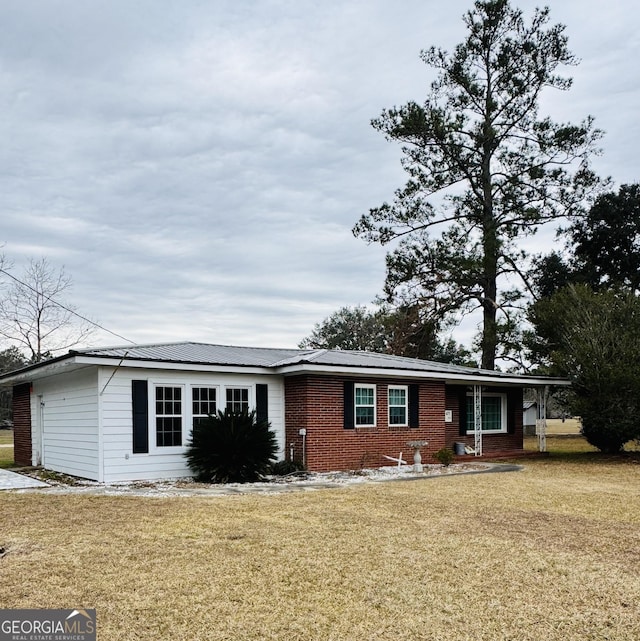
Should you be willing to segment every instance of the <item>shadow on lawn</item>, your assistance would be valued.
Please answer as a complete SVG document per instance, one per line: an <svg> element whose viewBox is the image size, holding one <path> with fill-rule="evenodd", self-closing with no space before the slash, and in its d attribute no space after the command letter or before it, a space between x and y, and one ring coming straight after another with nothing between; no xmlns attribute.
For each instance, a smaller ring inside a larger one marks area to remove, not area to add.
<svg viewBox="0 0 640 641"><path fill-rule="evenodd" d="M635 441L631 441L625 445L625 449L617 454L606 454L601 452L587 442L585 438L580 435L555 435L547 437L547 450L550 454L545 460L551 462L565 462L591 464L595 463L618 464L640 464L640 444ZM525 442L525 450L537 450L537 437L526 437Z"/></svg>

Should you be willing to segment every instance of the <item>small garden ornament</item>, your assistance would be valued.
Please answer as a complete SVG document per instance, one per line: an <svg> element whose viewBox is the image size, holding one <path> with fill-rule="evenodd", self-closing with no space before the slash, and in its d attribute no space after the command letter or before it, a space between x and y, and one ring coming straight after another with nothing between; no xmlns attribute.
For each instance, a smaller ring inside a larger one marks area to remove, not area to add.
<svg viewBox="0 0 640 641"><path fill-rule="evenodd" d="M413 449L414 455L414 459L413 472L423 472L422 459L420 449L425 446L429 443L427 441L411 441L406 444Z"/></svg>

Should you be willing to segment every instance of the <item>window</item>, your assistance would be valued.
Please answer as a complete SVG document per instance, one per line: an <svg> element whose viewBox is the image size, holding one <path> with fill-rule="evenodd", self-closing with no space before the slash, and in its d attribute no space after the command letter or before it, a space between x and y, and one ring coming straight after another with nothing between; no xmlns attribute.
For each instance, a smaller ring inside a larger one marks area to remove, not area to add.
<svg viewBox="0 0 640 641"><path fill-rule="evenodd" d="M156 386L155 390L156 416L156 443L157 447L182 446L182 388L170 386Z"/></svg>
<svg viewBox="0 0 640 641"><path fill-rule="evenodd" d="M389 386L388 391L388 404L389 420L388 422L390 426L408 426L407 418L408 412L408 388L405 386Z"/></svg>
<svg viewBox="0 0 640 641"><path fill-rule="evenodd" d="M354 392L355 402L355 426L376 426L376 396L375 391L376 389L374 385L360 385L356 384Z"/></svg>
<svg viewBox="0 0 640 641"><path fill-rule="evenodd" d="M217 411L217 389L214 387L192 387L192 407L193 425L195 426L197 422L201 421L211 415L215 415Z"/></svg>
<svg viewBox="0 0 640 641"><path fill-rule="evenodd" d="M482 394L482 432L506 432L506 394ZM474 432L474 400L472 394L467 397L467 432Z"/></svg>
<svg viewBox="0 0 640 641"><path fill-rule="evenodd" d="M249 411L249 392L248 388L226 388L226 407L228 411L235 412Z"/></svg>

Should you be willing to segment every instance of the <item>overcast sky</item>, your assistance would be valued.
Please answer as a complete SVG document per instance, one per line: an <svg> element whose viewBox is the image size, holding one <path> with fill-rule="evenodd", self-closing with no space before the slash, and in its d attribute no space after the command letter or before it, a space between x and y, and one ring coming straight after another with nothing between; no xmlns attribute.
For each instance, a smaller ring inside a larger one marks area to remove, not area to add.
<svg viewBox="0 0 640 641"><path fill-rule="evenodd" d="M19 276L29 258L47 257L53 266L64 267L75 283L66 300L107 328L137 343L187 340L240 345L295 347L316 323L343 305L369 304L382 289L385 250L353 237L350 230L361 214L391 198L403 181L399 146L387 141L369 125L383 108L425 98L433 74L419 59L419 50L435 45L450 49L466 36L461 18L472 0L325 0L0 0L0 129L0 193L3 251ZM550 4L552 21L566 24L571 49L583 62L567 72L575 78L572 91L548 94L543 107L557 120L579 121L590 113L606 134L595 168L619 184L640 181L636 151L640 145L640 7L635 0L559 0ZM99 331L89 341L93 345L122 344L123 340ZM516 4L528 14L537 3L524 0Z"/></svg>

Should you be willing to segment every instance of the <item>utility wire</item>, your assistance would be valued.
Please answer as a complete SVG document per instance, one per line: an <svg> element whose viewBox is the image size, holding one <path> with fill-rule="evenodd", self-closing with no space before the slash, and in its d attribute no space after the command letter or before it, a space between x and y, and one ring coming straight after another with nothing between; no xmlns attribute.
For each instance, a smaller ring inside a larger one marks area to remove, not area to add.
<svg viewBox="0 0 640 641"><path fill-rule="evenodd" d="M2 268L0 268L0 273L4 274L12 279L22 286L27 288L36 294L44 296L46 300L63 309L73 315L95 327L129 343L135 346L135 342L119 334L108 329L94 321L80 314L49 296L39 291L27 283L24 282L9 272Z"/></svg>

